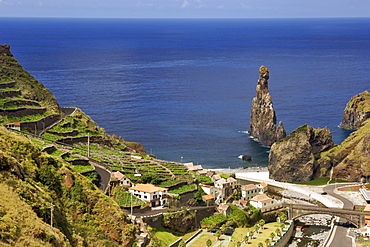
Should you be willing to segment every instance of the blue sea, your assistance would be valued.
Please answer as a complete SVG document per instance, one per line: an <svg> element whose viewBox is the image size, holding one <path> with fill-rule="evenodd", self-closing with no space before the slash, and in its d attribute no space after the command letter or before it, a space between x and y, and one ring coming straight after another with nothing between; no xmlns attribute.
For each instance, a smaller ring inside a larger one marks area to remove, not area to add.
<svg viewBox="0 0 370 247"><path fill-rule="evenodd" d="M352 96L369 89L370 81L370 18L344 19L69 19L47 18L0 18L0 43L10 44L12 53L22 65L26 69L55 95L61 106L78 106L109 133L121 136L126 140L142 143L148 153L152 153L162 160L193 162L207 168L232 168L244 166L267 166L268 150L252 140L246 132L249 128L251 105L259 75L258 69L262 65L267 66L270 72L269 88L278 120L283 122L288 132L306 123L316 128L330 127L335 143L339 143L347 137L348 131L338 128L345 105ZM243 154L251 155L253 160L248 163L237 158Z"/></svg>

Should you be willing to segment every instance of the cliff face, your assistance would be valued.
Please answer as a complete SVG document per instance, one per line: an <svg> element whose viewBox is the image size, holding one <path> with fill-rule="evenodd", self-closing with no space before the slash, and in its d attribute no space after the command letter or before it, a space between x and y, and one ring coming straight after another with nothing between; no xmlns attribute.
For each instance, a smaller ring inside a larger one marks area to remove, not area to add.
<svg viewBox="0 0 370 247"><path fill-rule="evenodd" d="M366 91L351 98L347 104L343 114L343 119L340 127L350 129L357 129L339 145L326 152L322 153L321 157L318 161L321 171L325 171L326 176L332 175L332 179L342 179L352 181L360 181L370 177L370 98L370 93Z"/></svg>
<svg viewBox="0 0 370 247"><path fill-rule="evenodd" d="M269 155L269 160L268 169L270 174L270 178L273 179L284 182L290 182L309 181L314 178L319 168L317 164L317 160L321 152L328 150L334 146L331 133L328 128L319 129L315 129L307 125L303 125L279 142L274 143L271 148Z"/></svg>
<svg viewBox="0 0 370 247"><path fill-rule="evenodd" d="M362 124L366 119L370 118L370 94L368 91L364 91L364 92L352 97L350 101L347 104L344 110L343 115L343 119L340 125L341 129L342 128L353 130L356 130L360 128Z"/></svg>
<svg viewBox="0 0 370 247"><path fill-rule="evenodd" d="M368 118L356 132L351 133L349 137L344 140L341 144L322 154L320 159L317 161L322 170L327 170L327 177L332 169L332 179L341 179L351 181L360 181L370 177L370 120Z"/></svg>
<svg viewBox="0 0 370 247"><path fill-rule="evenodd" d="M269 147L275 142L285 137L286 135L286 131L281 121L277 129L276 124L276 115L273 106L271 97L269 93L268 87L269 71L265 66L261 66L259 70L260 74L256 89L256 97L252 101L252 108L250 118L251 119L250 124L249 134L257 141L263 146Z"/></svg>

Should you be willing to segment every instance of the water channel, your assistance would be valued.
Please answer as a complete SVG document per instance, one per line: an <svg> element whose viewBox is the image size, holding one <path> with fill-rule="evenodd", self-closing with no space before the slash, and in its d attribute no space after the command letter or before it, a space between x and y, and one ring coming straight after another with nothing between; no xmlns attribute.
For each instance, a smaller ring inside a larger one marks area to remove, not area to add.
<svg viewBox="0 0 370 247"><path fill-rule="evenodd" d="M329 215L314 214L301 217L296 222L296 228L290 241L288 244L288 247L318 247L323 245L329 234L330 229L330 225L334 217Z"/></svg>

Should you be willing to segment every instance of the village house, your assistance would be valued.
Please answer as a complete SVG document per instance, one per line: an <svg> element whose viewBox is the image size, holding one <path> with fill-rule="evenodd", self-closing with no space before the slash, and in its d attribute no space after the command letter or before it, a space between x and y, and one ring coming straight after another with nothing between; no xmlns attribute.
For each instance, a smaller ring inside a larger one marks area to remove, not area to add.
<svg viewBox="0 0 370 247"><path fill-rule="evenodd" d="M217 211L221 214L225 215L226 216L232 214L232 210L230 206L225 203L221 203L217 208Z"/></svg>
<svg viewBox="0 0 370 247"><path fill-rule="evenodd" d="M218 194L216 198L216 203L219 204L229 197L233 192L234 189L236 188L237 180L231 177L230 177L227 179L222 178L220 179L215 181L214 183L214 187L218 190ZM214 177L217 175L213 176Z"/></svg>
<svg viewBox="0 0 370 247"><path fill-rule="evenodd" d="M243 185L241 188L242 199L246 200L250 200L251 199L260 193L260 189L254 184L246 184L248 185Z"/></svg>
<svg viewBox="0 0 370 247"><path fill-rule="evenodd" d="M280 201L275 200L269 197L265 194L259 194L254 197L250 199L250 204L256 208L260 209L262 213L263 212L264 212L278 209L282 207L282 202Z"/></svg>
<svg viewBox="0 0 370 247"><path fill-rule="evenodd" d="M263 183L257 184L258 189L259 187L260 193L261 194L262 194L266 192L268 188L266 183L265 182L261 182Z"/></svg>
<svg viewBox="0 0 370 247"><path fill-rule="evenodd" d="M119 171L115 171L117 172L112 172L111 177L111 182L120 186L131 186L131 182L129 178L128 178L123 174Z"/></svg>
<svg viewBox="0 0 370 247"><path fill-rule="evenodd" d="M146 202L148 202L151 207L161 206L165 204L167 201L169 196L167 192L167 188L158 187L154 185L150 184L136 184L132 187L128 188L129 192L140 199Z"/></svg>
<svg viewBox="0 0 370 247"><path fill-rule="evenodd" d="M204 195L203 194L202 199L206 204L207 206L211 206L214 205L214 196L210 194L206 194L208 195Z"/></svg>

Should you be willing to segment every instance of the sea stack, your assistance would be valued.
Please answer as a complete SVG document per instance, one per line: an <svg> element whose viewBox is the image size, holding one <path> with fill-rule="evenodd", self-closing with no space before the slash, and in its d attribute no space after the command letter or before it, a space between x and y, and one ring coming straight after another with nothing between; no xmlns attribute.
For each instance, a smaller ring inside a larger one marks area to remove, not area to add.
<svg viewBox="0 0 370 247"><path fill-rule="evenodd" d="M270 147L275 142L280 140L286 136L286 131L284 127L282 122L280 120L278 128L276 125L276 115L273 106L271 97L269 93L268 86L269 72L267 67L261 66L259 70L260 74L256 89L256 97L252 101L252 108L250 118L250 128L248 133L252 136L254 140L258 141L262 146Z"/></svg>

